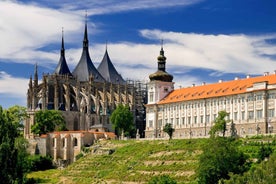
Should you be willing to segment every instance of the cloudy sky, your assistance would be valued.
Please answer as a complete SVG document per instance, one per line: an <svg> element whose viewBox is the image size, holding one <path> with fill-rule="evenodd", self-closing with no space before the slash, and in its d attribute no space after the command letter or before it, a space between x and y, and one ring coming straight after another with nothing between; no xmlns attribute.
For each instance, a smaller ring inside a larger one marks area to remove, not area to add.
<svg viewBox="0 0 276 184"><path fill-rule="evenodd" d="M64 31L66 57L69 67L72 72L80 59L86 11L88 15L88 26L90 53L93 63L97 67L103 56L107 44L107 48L112 61L120 74L126 79L130 79L147 81L149 74L154 73L157 67L157 58L160 50L161 40L164 40L164 48L167 59L167 71L174 76L175 88L191 86L192 84L199 85L203 82L212 83L222 80L231 80L237 77L243 78L247 75L261 75L265 72L273 73L276 68L276 0L270 0L154 0L106 0L102 1L96 0L82 0L76 1L62 0L0 0L0 104L5 108L15 105L26 106L26 94L30 76L33 76L34 66L37 62L39 78L45 73L52 73L58 63L61 43L62 27Z"/></svg>

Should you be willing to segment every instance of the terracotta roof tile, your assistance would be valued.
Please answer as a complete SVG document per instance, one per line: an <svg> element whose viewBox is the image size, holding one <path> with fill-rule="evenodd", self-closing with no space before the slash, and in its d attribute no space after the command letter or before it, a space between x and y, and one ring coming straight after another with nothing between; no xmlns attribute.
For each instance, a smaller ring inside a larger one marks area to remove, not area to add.
<svg viewBox="0 0 276 184"><path fill-rule="evenodd" d="M254 83L266 82L270 85L272 84L276 84L276 74L271 74L273 75L268 75L249 78L232 80L233 81L227 81L211 84L207 84L200 86L196 86L178 89L173 91L164 98L157 104L163 104L179 102L184 101L195 100L209 98L225 96L234 95L245 93L247 92L248 88L249 88L253 87Z"/></svg>

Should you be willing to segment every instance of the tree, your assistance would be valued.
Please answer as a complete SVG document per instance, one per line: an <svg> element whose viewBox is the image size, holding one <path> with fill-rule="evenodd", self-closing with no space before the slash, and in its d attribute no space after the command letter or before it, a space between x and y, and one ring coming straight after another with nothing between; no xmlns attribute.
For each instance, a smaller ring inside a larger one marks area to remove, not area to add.
<svg viewBox="0 0 276 184"><path fill-rule="evenodd" d="M31 131L36 134L40 134L39 135L54 131L54 130L59 131L61 131L66 130L66 126L64 118L61 113L60 111L54 110L40 110L35 113L35 124L31 127Z"/></svg>
<svg viewBox="0 0 276 184"><path fill-rule="evenodd" d="M118 131L117 133L120 135L122 132L122 130L125 134L126 135L130 135L132 130L134 129L133 124L133 115L131 111L130 113L129 106L125 106L121 104L119 104L115 110L112 113L110 117L110 119L113 125L114 129Z"/></svg>
<svg viewBox="0 0 276 184"><path fill-rule="evenodd" d="M218 134L217 133L221 132L224 138L225 135L226 129L227 131L226 127L227 123L231 120L226 120L226 117L230 114L225 111L221 111L218 113L218 117L215 119L214 123L215 123L211 129L209 133L212 136L210 137L214 137Z"/></svg>
<svg viewBox="0 0 276 184"><path fill-rule="evenodd" d="M210 138L208 142L203 146L203 152L200 156L199 161L199 166L196 171L198 176L198 183L211 184L216 184L221 179L229 179L229 173L239 174L242 173L248 169L246 162L247 156L243 152L239 151L235 140L223 137L217 137L215 138Z"/></svg>
<svg viewBox="0 0 276 184"><path fill-rule="evenodd" d="M12 123L16 126L18 131L22 134L24 126L24 120L28 117L26 109L26 107L24 107L16 105L11 107L6 110L4 110L8 113Z"/></svg>
<svg viewBox="0 0 276 184"><path fill-rule="evenodd" d="M19 137L18 126L16 125L20 122L16 122L15 117L16 115L12 112L8 110L3 110L0 105L0 179L1 183L8 183L6 184L15 183L22 183L25 175L24 176L26 166L25 166L24 162L26 158L26 149L21 143L22 137Z"/></svg>
<svg viewBox="0 0 276 184"><path fill-rule="evenodd" d="M170 139L172 139L173 133L175 130L170 123L166 123L163 129L163 131L167 133L168 134Z"/></svg>
<svg viewBox="0 0 276 184"><path fill-rule="evenodd" d="M238 137L237 132L235 125L235 124L232 119L230 126L230 132L231 138L237 138Z"/></svg>

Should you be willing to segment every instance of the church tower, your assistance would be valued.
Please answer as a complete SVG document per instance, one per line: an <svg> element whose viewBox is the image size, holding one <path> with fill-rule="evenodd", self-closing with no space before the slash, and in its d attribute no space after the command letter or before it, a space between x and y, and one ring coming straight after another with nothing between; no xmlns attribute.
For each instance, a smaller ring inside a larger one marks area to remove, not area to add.
<svg viewBox="0 0 276 184"><path fill-rule="evenodd" d="M158 68L156 72L150 75L149 74L150 81L148 84L148 103L146 106L146 128L145 133L146 137L157 138L161 136L162 130L164 125L163 122L158 120L158 112L157 103L165 97L171 92L174 90L174 82L172 82L173 78L173 76L166 72L166 58L164 55L163 44L162 44L160 52L160 54L157 58L158 62Z"/></svg>
<svg viewBox="0 0 276 184"><path fill-rule="evenodd" d="M166 58L164 55L163 44L161 47L160 54L157 58L158 62L158 70L154 73L149 75L150 81L148 84L148 104L154 104L158 102L171 92L174 88L174 82L172 82L173 78L173 76L166 72Z"/></svg>

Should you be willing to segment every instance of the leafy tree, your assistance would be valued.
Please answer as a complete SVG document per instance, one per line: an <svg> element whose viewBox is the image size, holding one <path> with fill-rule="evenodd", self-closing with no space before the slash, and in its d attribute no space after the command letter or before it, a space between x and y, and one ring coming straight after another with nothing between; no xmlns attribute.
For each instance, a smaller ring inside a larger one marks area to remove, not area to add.
<svg viewBox="0 0 276 184"><path fill-rule="evenodd" d="M259 148L257 155L258 163L259 163L265 159L266 158L268 158L273 151L270 145L264 145L262 142L261 145Z"/></svg>
<svg viewBox="0 0 276 184"><path fill-rule="evenodd" d="M210 137L214 137L218 134L217 133L221 132L224 138L225 135L226 129L227 131L226 126L229 121L230 120L226 120L226 117L230 114L225 111L221 111L218 113L218 117L215 119L214 123L215 123L211 129L209 133L212 136Z"/></svg>
<svg viewBox="0 0 276 184"><path fill-rule="evenodd" d="M66 130L66 126L64 118L61 113L60 111L54 110L40 110L35 113L35 124L31 127L31 131L36 134L40 134L39 135L54 131L61 131Z"/></svg>
<svg viewBox="0 0 276 184"><path fill-rule="evenodd" d="M24 127L23 123L26 118L28 117L26 109L26 107L24 107L16 105L11 107L6 110L4 110L8 113L12 123L16 126L19 132L22 133L22 131Z"/></svg>
<svg viewBox="0 0 276 184"><path fill-rule="evenodd" d="M3 110L0 105L0 179L1 183L22 183L24 179L26 168L25 164L26 156L26 148L23 143L24 139L21 137L19 137L18 126L17 126L19 122L16 122L16 115L11 111L7 110Z"/></svg>
<svg viewBox="0 0 276 184"><path fill-rule="evenodd" d="M199 161L199 166L197 170L198 179L198 183L211 184L216 184L221 179L229 179L229 174L230 172L235 174L239 173L243 173L248 168L246 164L247 156L237 149L239 148L235 145L235 141L231 141L234 139L232 139L221 137L217 137L215 138L211 138L203 147L203 152L200 156Z"/></svg>
<svg viewBox="0 0 276 184"><path fill-rule="evenodd" d="M274 152L269 158L267 161L263 161L258 165L254 167L252 167L249 171L242 174L232 174L230 179L228 180L223 180L222 183L229 184L271 184L276 183L276 179L275 175L276 171L276 152Z"/></svg>
<svg viewBox="0 0 276 184"><path fill-rule="evenodd" d="M159 176L156 176L152 177L150 181L149 180L148 184L177 184L177 182L169 176L167 175L163 175Z"/></svg>
<svg viewBox="0 0 276 184"><path fill-rule="evenodd" d="M238 137L237 132L235 125L235 124L232 119L230 126L230 132L231 138L237 138Z"/></svg>
<svg viewBox="0 0 276 184"><path fill-rule="evenodd" d="M166 123L163 129L163 131L167 133L169 135L170 139L172 139L173 133L175 130L170 123Z"/></svg>
<svg viewBox="0 0 276 184"><path fill-rule="evenodd" d="M131 111L129 110L129 106L125 106L121 104L119 104L115 110L112 113L110 117L110 119L113 125L114 129L118 131L117 133L120 135L122 132L122 130L125 134L126 135L130 135L133 129L134 129L133 124L133 115Z"/></svg>

